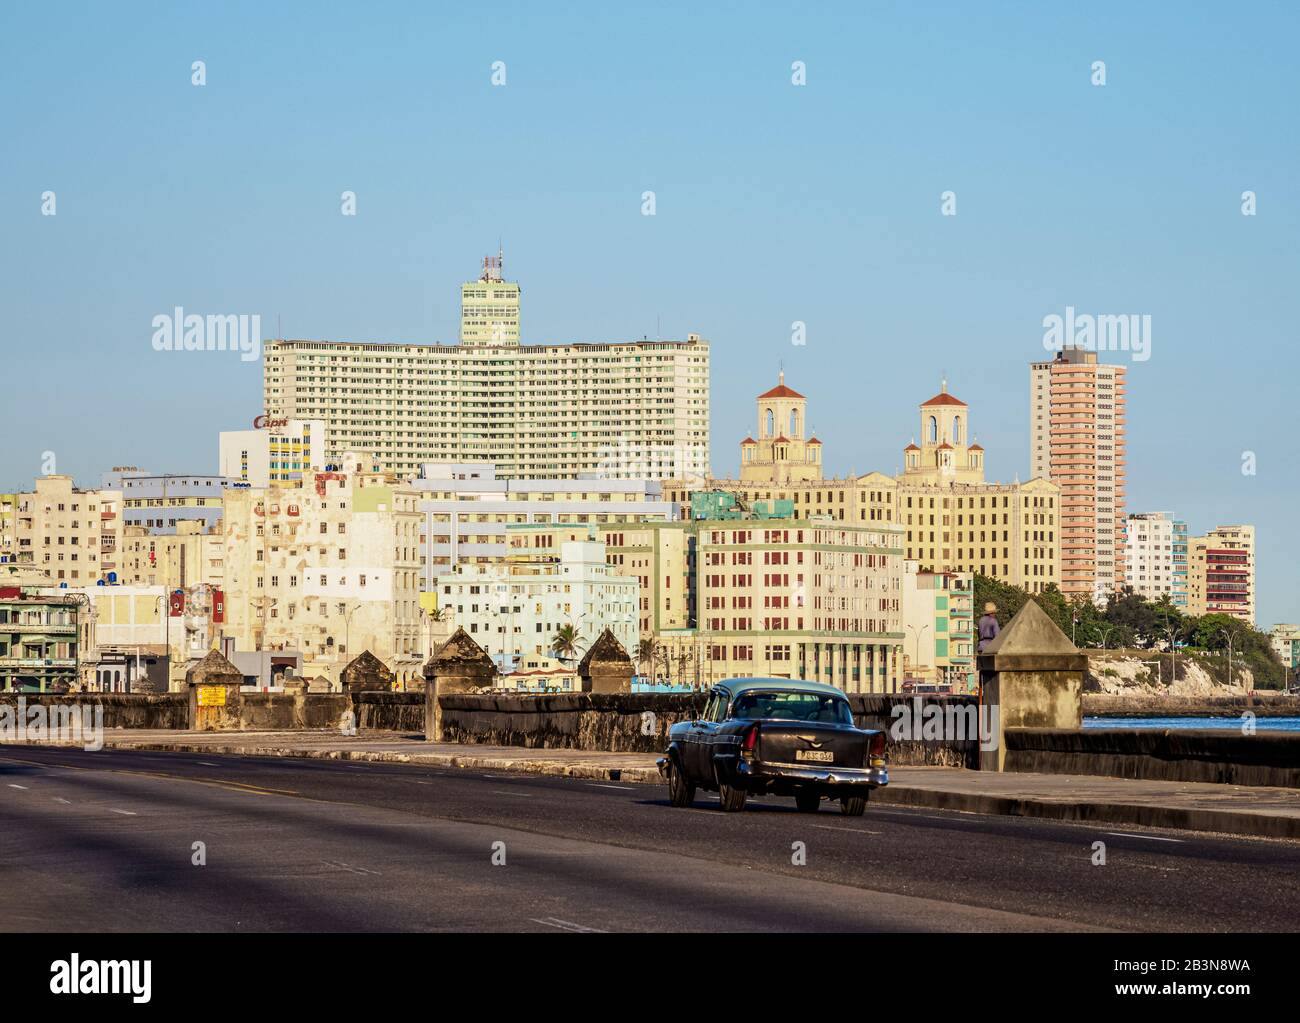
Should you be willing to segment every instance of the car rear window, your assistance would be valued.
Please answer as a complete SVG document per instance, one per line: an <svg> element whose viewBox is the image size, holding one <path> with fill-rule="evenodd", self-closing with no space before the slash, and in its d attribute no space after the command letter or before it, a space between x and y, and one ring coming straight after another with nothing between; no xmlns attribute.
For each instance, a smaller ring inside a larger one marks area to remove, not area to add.
<svg viewBox="0 0 1300 1023"><path fill-rule="evenodd" d="M791 720L843 724L853 724L852 717L848 703L843 697L810 693L788 692L748 692L735 699L733 714L738 718Z"/></svg>

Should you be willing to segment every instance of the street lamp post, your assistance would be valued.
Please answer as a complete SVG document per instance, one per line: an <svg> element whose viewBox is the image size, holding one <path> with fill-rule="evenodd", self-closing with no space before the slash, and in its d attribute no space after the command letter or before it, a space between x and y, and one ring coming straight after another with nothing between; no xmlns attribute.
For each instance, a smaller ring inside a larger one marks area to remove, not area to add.
<svg viewBox="0 0 1300 1023"><path fill-rule="evenodd" d="M914 645L914 659L913 663L914 669L918 669L919 661L919 650L920 638L929 627L927 624L920 626L918 632L918 627L914 625L907 625L908 630L913 632L915 642Z"/></svg>

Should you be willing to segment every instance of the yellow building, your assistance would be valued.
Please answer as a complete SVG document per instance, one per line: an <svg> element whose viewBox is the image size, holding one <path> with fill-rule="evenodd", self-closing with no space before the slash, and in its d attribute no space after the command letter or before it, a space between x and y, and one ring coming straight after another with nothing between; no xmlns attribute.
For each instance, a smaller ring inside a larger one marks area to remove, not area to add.
<svg viewBox="0 0 1300 1023"><path fill-rule="evenodd" d="M336 681L348 661L367 649L392 669L399 685L418 684L421 666L420 565L420 522L416 493L386 474L356 470L355 460L348 459L343 470L318 473L304 486L227 490L224 501L225 636L235 638L236 649L300 651L306 676L324 675Z"/></svg>
<svg viewBox="0 0 1300 1023"><path fill-rule="evenodd" d="M741 477L742 481L778 483L790 481L820 480L822 475L821 456L821 442L814 437L804 440L806 398L785 385L783 370L779 375L778 385L758 397L758 440L748 436L741 444Z"/></svg>
<svg viewBox="0 0 1300 1023"><path fill-rule="evenodd" d="M125 585L140 586L162 586L168 592L201 584L220 587L224 579L225 536L219 521L215 528L208 529L198 520L182 520L177 522L175 534L151 534L146 526L129 526L125 528L120 561L119 581Z"/></svg>
<svg viewBox="0 0 1300 1023"><path fill-rule="evenodd" d="M123 533L122 496L120 491L78 489L68 475L50 475L36 478L34 491L16 494L12 547L15 562L40 574L42 582L55 585L64 581L71 587L93 584L118 571L121 541Z"/></svg>
<svg viewBox="0 0 1300 1023"><path fill-rule="evenodd" d="M939 393L919 406L920 446L914 442L904 448L903 473L895 478L878 472L848 478L822 479L820 445L811 439L802 452L803 462L768 461L765 449L749 438L742 442L741 480L666 480L663 495L688 518L692 493L704 490L729 490L748 503L792 500L796 518L828 518L857 526L894 524L903 527L904 556L929 572L977 572L1037 593L1059 582L1059 486L1043 478L1007 484L984 481L984 447L973 442L967 405L947 392L946 381ZM806 401L781 381L779 405L768 391L757 400L760 424L766 425L769 409L774 420L779 411L802 427ZM745 465L755 466L747 478Z"/></svg>

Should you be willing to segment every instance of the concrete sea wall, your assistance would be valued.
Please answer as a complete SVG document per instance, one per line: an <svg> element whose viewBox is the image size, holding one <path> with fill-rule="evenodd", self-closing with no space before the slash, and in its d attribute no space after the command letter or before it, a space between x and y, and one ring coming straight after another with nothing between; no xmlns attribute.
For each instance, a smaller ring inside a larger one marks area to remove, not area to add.
<svg viewBox="0 0 1300 1023"><path fill-rule="evenodd" d="M1077 731L1041 729L1015 729L1006 731L1006 771L1094 775L1150 780L1163 780L1257 786L1300 787L1300 734L1259 732L1253 735L1203 730L1172 731L1166 730L1092 729Z"/></svg>

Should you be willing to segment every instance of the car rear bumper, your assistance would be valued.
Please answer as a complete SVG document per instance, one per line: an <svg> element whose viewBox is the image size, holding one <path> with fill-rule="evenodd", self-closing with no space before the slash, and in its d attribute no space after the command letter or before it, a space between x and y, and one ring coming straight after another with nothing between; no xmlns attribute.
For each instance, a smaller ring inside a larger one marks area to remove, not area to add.
<svg viewBox="0 0 1300 1023"><path fill-rule="evenodd" d="M742 779L764 780L779 779L794 782L816 783L834 788L875 788L887 785L889 781L887 768L811 767L740 761L735 768L737 776Z"/></svg>

